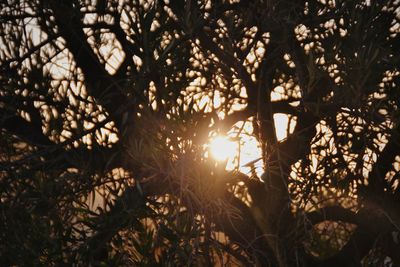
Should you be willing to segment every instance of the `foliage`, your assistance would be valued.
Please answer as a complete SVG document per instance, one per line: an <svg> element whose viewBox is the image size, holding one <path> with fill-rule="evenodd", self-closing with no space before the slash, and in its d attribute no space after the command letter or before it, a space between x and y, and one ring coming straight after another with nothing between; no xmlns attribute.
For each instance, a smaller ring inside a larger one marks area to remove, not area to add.
<svg viewBox="0 0 400 267"><path fill-rule="evenodd" d="M162 1L88 0L8 0L0 3L0 135L0 261L2 266L137 266L220 266L400 266L400 214L399 161L400 4L394 0L245 1L211 0ZM206 145L215 135L228 135L244 147L251 137L257 141L259 154L253 161L242 164L241 153L232 156L235 167L226 168L226 162L213 160ZM287 120L285 136L278 136L280 124L276 117L283 114Z"/></svg>

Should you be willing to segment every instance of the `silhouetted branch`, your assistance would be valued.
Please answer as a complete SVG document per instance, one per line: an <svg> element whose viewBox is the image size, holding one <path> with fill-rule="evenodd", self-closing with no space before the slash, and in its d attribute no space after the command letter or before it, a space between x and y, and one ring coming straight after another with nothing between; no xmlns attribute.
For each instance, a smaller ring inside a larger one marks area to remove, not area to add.
<svg viewBox="0 0 400 267"><path fill-rule="evenodd" d="M332 221L339 221L351 223L355 224L359 224L361 220L357 215L358 214L348 209L338 206L328 206L330 207L325 207L312 212L308 213L305 215L306 217L312 224L313 225L327 220Z"/></svg>
<svg viewBox="0 0 400 267"><path fill-rule="evenodd" d="M47 136L43 134L41 122L38 123L37 121L29 122L17 115L11 115L6 113L4 109L0 109L0 128L5 129L11 133L16 135L24 140L29 142L31 144L39 146L46 146L55 144L49 140Z"/></svg>
<svg viewBox="0 0 400 267"><path fill-rule="evenodd" d="M119 87L117 82L112 79L111 75L106 71L87 41L87 38L84 32L79 12L74 8L70 2L55 3L50 1L49 5L53 11L58 28L59 34L65 39L68 48L74 56L77 65L82 69L89 93L98 100L100 104L104 105L111 114L114 114L120 111L120 107L124 102L124 97ZM114 119L119 120L116 116Z"/></svg>

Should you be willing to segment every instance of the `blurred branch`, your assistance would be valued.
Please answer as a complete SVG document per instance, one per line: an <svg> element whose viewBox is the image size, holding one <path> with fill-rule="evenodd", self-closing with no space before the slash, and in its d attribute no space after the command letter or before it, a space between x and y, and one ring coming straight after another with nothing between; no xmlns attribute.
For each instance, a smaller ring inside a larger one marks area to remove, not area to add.
<svg viewBox="0 0 400 267"><path fill-rule="evenodd" d="M355 224L357 227L344 247L335 255L327 259L320 261L315 260L315 266L321 267L324 266L332 267L337 266L362 266L361 262L366 255L370 252L377 240L384 232L391 233L391 228L390 223L385 217L381 210L373 206L369 206L362 208L356 213L339 206L333 206L329 207L325 207L313 212L305 214L306 218L314 225L326 221L338 221ZM392 244L387 251L388 253L392 254L392 247L394 248L397 246L393 244L393 240L386 244Z"/></svg>
<svg viewBox="0 0 400 267"><path fill-rule="evenodd" d="M5 23L10 21L21 20L29 18L37 18L38 16L38 14L29 13L25 11L24 12L23 14L17 14L13 15L9 14L1 14L0 17L0 23Z"/></svg>
<svg viewBox="0 0 400 267"><path fill-rule="evenodd" d="M11 115L5 110L0 108L0 128L6 129L9 132L18 136L24 140L29 142L31 144L39 146L46 146L55 144L49 140L47 136L43 133L41 121L39 119L39 122L35 120L33 122L29 122L17 115Z"/></svg>
<svg viewBox="0 0 400 267"><path fill-rule="evenodd" d="M358 225L360 223L360 219L358 218L356 213L348 209L346 209L340 206L328 206L330 207L325 207L309 213L304 214L308 220L310 220L311 224L314 225L327 220L332 221L339 221L351 223Z"/></svg>
<svg viewBox="0 0 400 267"><path fill-rule="evenodd" d="M320 261L316 261L315 267L328 267L347 266L362 267L361 261L363 259L373 246L374 242L378 236L378 233L369 231L359 226L352 235L350 239L342 249L338 253L331 257L327 259Z"/></svg>

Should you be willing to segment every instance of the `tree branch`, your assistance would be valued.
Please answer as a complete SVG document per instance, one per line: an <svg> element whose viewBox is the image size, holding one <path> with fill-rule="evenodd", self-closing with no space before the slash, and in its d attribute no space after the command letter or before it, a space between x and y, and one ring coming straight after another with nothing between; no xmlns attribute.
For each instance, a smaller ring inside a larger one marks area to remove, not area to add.
<svg viewBox="0 0 400 267"><path fill-rule="evenodd" d="M53 1L47 1L47 2L54 14L59 32L66 42L68 48L74 56L77 66L80 67L84 75L88 90L91 95L112 114L120 113L120 108L125 99L116 81L115 82L102 65L87 41L87 38L83 30L83 25L80 18L79 10L72 6L72 2L68 1L55 2Z"/></svg>
<svg viewBox="0 0 400 267"><path fill-rule="evenodd" d="M359 226L352 235L350 239L345 246L341 249L339 253L329 258L322 261L317 262L315 266L322 267L335 267L339 266L356 267L361 267L361 261L370 250L372 247L374 242L378 236L379 233L371 232Z"/></svg>
<svg viewBox="0 0 400 267"><path fill-rule="evenodd" d="M55 144L49 140L47 136L45 136L42 130L42 125L40 121L39 122L35 121L31 123L17 115L11 115L3 109L0 108L0 127L8 131L13 134L14 134L33 145L40 146L46 146Z"/></svg>
<svg viewBox="0 0 400 267"><path fill-rule="evenodd" d="M346 209L340 206L331 206L329 207L325 207L316 211L314 211L310 213L305 214L306 218L312 223L312 225L328 220L333 221L340 221L347 222L355 224L359 224L360 220L357 216L357 214L348 209Z"/></svg>

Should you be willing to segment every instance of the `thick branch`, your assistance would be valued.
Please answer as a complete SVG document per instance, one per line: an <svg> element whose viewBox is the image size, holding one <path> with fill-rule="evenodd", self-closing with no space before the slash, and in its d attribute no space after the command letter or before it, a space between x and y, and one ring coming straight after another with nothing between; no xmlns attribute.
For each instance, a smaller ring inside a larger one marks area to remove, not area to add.
<svg viewBox="0 0 400 267"><path fill-rule="evenodd" d="M310 213L306 215L312 224L318 223L326 220L347 222L357 225L357 227L350 239L342 249L335 255L323 261L318 261L312 266L329 266L361 266L361 261L373 247L376 240L383 233L391 233L390 230L392 228L387 220L381 210L374 207L369 206L362 209L357 213L351 211L343 208L335 206L336 207L326 207L318 211Z"/></svg>
<svg viewBox="0 0 400 267"><path fill-rule="evenodd" d="M67 47L74 57L78 67L80 67L85 77L87 87L90 94L97 99L101 105L105 106L112 115L120 111L120 107L124 101L124 97L116 81L115 82L102 65L87 41L87 38L83 30L83 25L81 21L79 10L78 10L72 6L72 2L68 1L57 2L49 1L48 3L52 10L60 33L67 43Z"/></svg>
<svg viewBox="0 0 400 267"><path fill-rule="evenodd" d="M307 219L312 223L312 225L328 220L333 221L339 221L351 223L355 224L359 224L360 223L360 219L358 219L357 214L348 209L338 206L332 206L330 207L326 207L316 211L306 214Z"/></svg>
<svg viewBox="0 0 400 267"><path fill-rule="evenodd" d="M370 250L372 248L373 244L377 237L379 233L371 232L363 228L359 227L355 231L350 239L340 252L332 257L317 263L315 266L321 267L352 266L357 267L361 267L361 261L364 257Z"/></svg>
<svg viewBox="0 0 400 267"><path fill-rule="evenodd" d="M12 133L34 145L47 146L53 144L48 138L48 137L43 134L42 127L42 123L31 123L17 115L6 115L6 112L2 109L0 109L0 127Z"/></svg>
<svg viewBox="0 0 400 267"><path fill-rule="evenodd" d="M400 154L400 125L398 125L392 132L388 142L385 146L373 168L369 174L369 186L368 186L371 190L378 191L382 193L387 189L387 183L385 177L388 172L393 169L393 165L392 165L395 161L396 156Z"/></svg>

